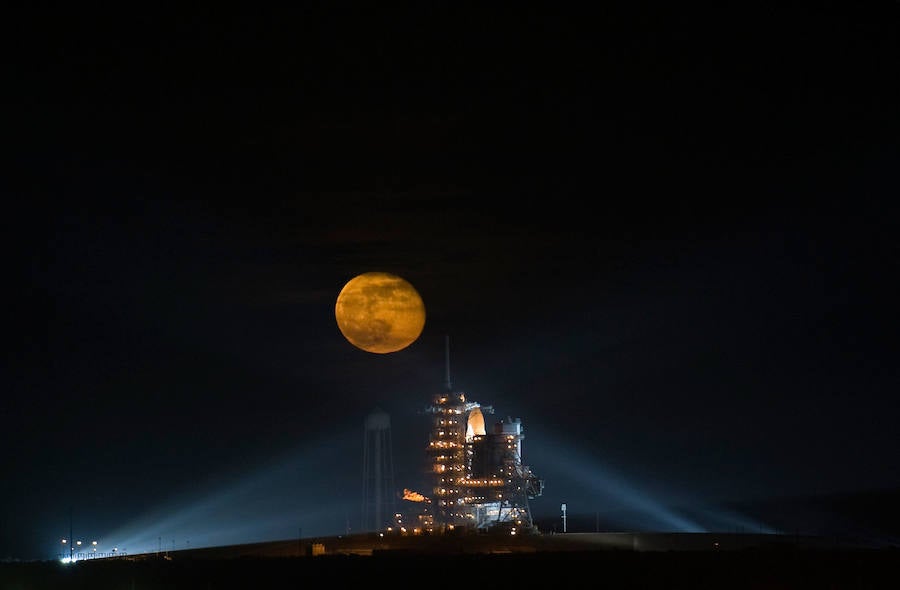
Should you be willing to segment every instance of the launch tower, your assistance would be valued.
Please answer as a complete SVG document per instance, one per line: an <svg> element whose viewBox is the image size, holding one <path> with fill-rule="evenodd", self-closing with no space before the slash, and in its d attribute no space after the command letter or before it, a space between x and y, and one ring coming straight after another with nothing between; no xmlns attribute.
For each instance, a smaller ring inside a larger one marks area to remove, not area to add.
<svg viewBox="0 0 900 590"><path fill-rule="evenodd" d="M432 405L426 410L433 416L427 450L428 471L432 493L433 531L446 532L459 528L484 530L500 527L529 533L535 529L528 501L542 494L543 483L522 461L522 443L524 436L521 420L508 418L495 424L490 432L486 432L484 414L493 414L493 408L467 399L464 392L453 392L450 380L448 338L447 349L445 392L434 396Z"/></svg>

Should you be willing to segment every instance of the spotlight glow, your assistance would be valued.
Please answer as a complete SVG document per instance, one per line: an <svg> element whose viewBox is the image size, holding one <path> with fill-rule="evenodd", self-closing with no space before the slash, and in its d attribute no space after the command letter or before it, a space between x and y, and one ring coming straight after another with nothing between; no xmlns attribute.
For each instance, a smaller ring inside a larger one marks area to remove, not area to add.
<svg viewBox="0 0 900 590"><path fill-rule="evenodd" d="M171 498L134 520L103 535L116 549L118 555L142 554L290 539L296 538L301 529L306 537L339 535L348 531L350 514L346 494L341 493L343 489L355 489L357 484L353 470L347 472L348 482L324 481L315 474L332 472L333 466L345 463L346 457L358 454L358 432L354 430L332 436L286 454L234 481L226 487L206 491L181 498Z"/></svg>
<svg viewBox="0 0 900 590"><path fill-rule="evenodd" d="M594 512L597 505L608 507L603 516L614 521L625 530L638 530L652 532L678 532L695 533L743 530L768 533L776 532L771 527L734 511L709 506L709 502L687 502L679 498L662 498L649 493L646 489L659 489L659 482L636 482L602 464L594 457L586 455L573 445L557 440L548 443L546 431L536 436L532 430L532 440L541 439L528 451L533 463L542 465L542 471L549 481L561 481L560 487L583 490L580 498L585 507L583 513ZM548 489L552 490L552 482Z"/></svg>

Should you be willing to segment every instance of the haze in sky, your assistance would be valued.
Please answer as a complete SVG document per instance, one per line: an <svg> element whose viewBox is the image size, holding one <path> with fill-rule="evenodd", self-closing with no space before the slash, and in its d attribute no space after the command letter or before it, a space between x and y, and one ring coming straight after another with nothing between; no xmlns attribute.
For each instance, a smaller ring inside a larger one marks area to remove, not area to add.
<svg viewBox="0 0 900 590"><path fill-rule="evenodd" d="M555 9L473 14L441 4L401 13L304 8L171 15L121 6L98 15L82 7L10 19L6 55L4 213L6 368L3 372L0 558L53 559L68 534L129 547L182 547L344 533L360 527L363 422L376 407L390 415L396 486L426 493L423 468L429 421L422 411L445 385L447 336L453 388L497 411L485 420L522 419L525 461L546 483L530 507L545 531L559 525L560 504L567 503L572 525L613 530L802 530L896 540L898 487L896 331L898 98L896 75L898 6L872 7L712 14L679 8L635 14L614 6L590 15ZM416 286L428 317L416 342L392 354L369 354L346 341L335 320L335 301L347 280L371 271L394 273Z"/></svg>

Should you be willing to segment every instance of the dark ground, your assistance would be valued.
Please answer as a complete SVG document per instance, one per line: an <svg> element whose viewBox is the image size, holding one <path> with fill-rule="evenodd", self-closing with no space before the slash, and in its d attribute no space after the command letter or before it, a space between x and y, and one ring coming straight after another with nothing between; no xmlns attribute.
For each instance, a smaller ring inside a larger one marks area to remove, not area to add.
<svg viewBox="0 0 900 590"><path fill-rule="evenodd" d="M481 583L506 587L541 587L556 583L568 588L577 586L627 588L898 588L900 555L896 550L823 551L813 550L758 550L727 552L660 552L596 551L530 554L436 556L432 555L324 556L313 558L275 558L271 559L107 561L83 562L71 567L52 562L13 563L0 565L0 585L3 589L116 588L157 589L237 587L244 588L304 588L313 584L386 583L396 587L453 588Z"/></svg>

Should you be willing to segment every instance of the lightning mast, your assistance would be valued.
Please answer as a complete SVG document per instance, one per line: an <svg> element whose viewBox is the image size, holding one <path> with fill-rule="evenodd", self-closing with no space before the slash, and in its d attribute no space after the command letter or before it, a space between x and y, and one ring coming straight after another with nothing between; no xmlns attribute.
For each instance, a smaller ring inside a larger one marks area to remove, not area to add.
<svg viewBox="0 0 900 590"><path fill-rule="evenodd" d="M445 388L447 392L452 392L452 385L450 377L450 364L449 341L449 335L445 335Z"/></svg>

